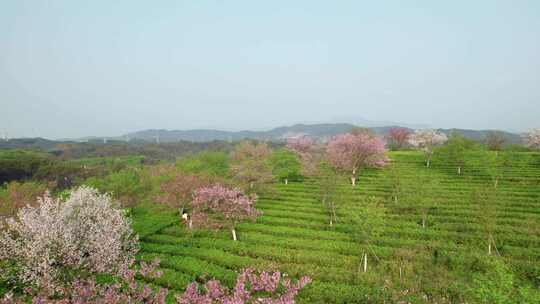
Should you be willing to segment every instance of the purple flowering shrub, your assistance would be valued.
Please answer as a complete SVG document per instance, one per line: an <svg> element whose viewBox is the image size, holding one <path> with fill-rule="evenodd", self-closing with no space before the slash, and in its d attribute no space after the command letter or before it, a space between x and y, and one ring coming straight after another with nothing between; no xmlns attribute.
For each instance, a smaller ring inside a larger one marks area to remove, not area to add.
<svg viewBox="0 0 540 304"><path fill-rule="evenodd" d="M211 304L215 303L222 304L245 304L249 303L266 304L294 304L296 296L301 289L311 282L310 278L305 276L295 283L285 274L278 272L269 273L263 272L256 274L253 270L248 268L238 275L235 286L232 290L222 286L220 282L216 280L211 280L202 286L202 291L196 282L190 284L182 295L177 297L177 304Z"/></svg>
<svg viewBox="0 0 540 304"><path fill-rule="evenodd" d="M80 279L76 279L68 285L64 292L61 296L52 297L47 294L40 293L33 295L32 304L67 304L72 303L81 304L85 303L90 304L109 304L132 303L164 304L167 293L167 289L161 289L154 291L150 286L138 283L136 280L136 276L148 278L156 278L162 275L156 269L159 264L159 260L155 260L151 263L146 263L141 260L139 269L130 269L123 266L119 273L117 281L112 284L97 284L95 278ZM25 303L24 299L9 293L0 300L0 304L13 304Z"/></svg>

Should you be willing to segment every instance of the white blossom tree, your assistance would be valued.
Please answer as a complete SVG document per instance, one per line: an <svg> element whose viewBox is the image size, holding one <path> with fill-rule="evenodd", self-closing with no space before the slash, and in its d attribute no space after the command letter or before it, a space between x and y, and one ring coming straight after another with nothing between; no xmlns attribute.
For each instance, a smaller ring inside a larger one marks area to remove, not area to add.
<svg viewBox="0 0 540 304"><path fill-rule="evenodd" d="M448 140L447 136L443 133L434 130L428 129L422 130L416 130L414 134L409 137L409 144L414 147L423 151L425 156L426 166L429 167L431 163L431 161L433 154L433 148L438 145L442 144Z"/></svg>
<svg viewBox="0 0 540 304"><path fill-rule="evenodd" d="M540 128L536 128L529 131L525 136L526 142L528 146L532 148L539 149L540 147Z"/></svg>
<svg viewBox="0 0 540 304"><path fill-rule="evenodd" d="M7 225L0 235L0 260L8 260L14 262L18 267L17 276L23 283L36 286L47 293L53 293L61 287L64 269L75 269L91 273L109 273L116 274L133 263L138 247L138 240L122 210L116 207L108 194L101 194L95 189L87 187L80 187L70 193L69 197L64 201L53 199L48 194L38 200L37 207L26 207L19 210L15 218L7 219Z"/></svg>

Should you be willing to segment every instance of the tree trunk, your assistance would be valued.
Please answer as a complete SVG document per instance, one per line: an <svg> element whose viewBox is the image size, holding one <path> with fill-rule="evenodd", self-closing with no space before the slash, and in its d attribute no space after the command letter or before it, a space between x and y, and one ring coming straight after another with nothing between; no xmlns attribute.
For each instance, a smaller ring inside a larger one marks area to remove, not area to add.
<svg viewBox="0 0 540 304"><path fill-rule="evenodd" d="M286 186L287 184L288 186L288 179L286 178L284 182Z"/></svg>
<svg viewBox="0 0 540 304"><path fill-rule="evenodd" d="M363 269L364 273L367 272L367 253L365 253L364 256L364 262Z"/></svg>
<svg viewBox="0 0 540 304"><path fill-rule="evenodd" d="M355 186L356 184L356 177L352 176L354 177L351 177L352 186Z"/></svg>
<svg viewBox="0 0 540 304"><path fill-rule="evenodd" d="M334 222L338 223L337 222L337 219L335 210L335 206L333 202L332 203L332 214Z"/></svg>
<svg viewBox="0 0 540 304"><path fill-rule="evenodd" d="M236 232L234 228L231 229L231 230L234 242L235 241L237 241L237 237Z"/></svg>

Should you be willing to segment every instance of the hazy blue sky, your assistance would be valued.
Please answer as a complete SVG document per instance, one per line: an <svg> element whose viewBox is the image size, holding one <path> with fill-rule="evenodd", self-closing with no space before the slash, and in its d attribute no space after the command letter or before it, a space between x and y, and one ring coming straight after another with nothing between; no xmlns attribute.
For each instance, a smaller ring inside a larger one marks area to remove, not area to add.
<svg viewBox="0 0 540 304"><path fill-rule="evenodd" d="M147 128L186 129L191 128L258 129L299 122L314 122L359 117L368 119L428 124L434 127L495 128L523 130L540 125L540 0L476 1L312 1L44 1L2 0L0 4L0 129L7 129L11 136L73 137L91 135L116 135Z"/></svg>

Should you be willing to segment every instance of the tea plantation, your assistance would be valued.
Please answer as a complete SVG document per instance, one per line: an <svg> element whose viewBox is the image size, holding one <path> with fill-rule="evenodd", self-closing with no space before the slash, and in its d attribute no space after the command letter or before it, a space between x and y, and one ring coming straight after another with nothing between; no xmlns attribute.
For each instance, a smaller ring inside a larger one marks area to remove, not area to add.
<svg viewBox="0 0 540 304"><path fill-rule="evenodd" d="M142 242L141 259L160 258L163 276L150 282L180 293L191 282L215 277L231 287L235 282L236 272L246 267L280 270L295 278L307 274L314 280L298 296L299 303L451 303L474 302L478 299L486 300L482 293L487 290L504 290L513 286L524 286L519 292L526 293L539 287L540 281L540 153L515 153L494 170L493 164L485 160L494 158L496 152L474 152L467 155L460 174L450 162L435 159L431 167L426 167L421 152L390 152L391 164L381 170L368 170L361 172L357 186L352 187L345 176L338 180L338 192L335 198L337 222L330 226L328 209L319 200L320 181L313 179L276 185L276 189L260 196L255 207L264 213L254 222L241 223L237 228L239 241L233 243L229 231L188 230L173 212L138 206L134 213L135 228L140 233ZM365 211L365 203L377 200L378 220L370 224L368 240L359 238L354 215ZM362 257L367 253L367 263Z"/></svg>

